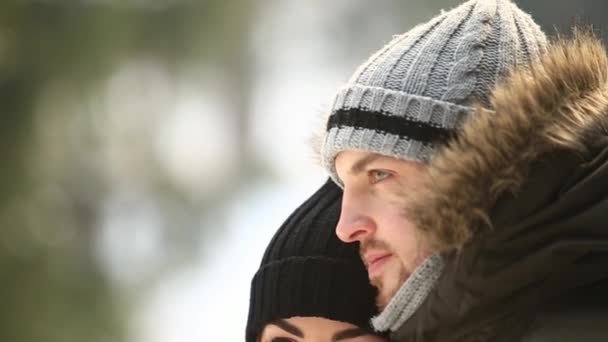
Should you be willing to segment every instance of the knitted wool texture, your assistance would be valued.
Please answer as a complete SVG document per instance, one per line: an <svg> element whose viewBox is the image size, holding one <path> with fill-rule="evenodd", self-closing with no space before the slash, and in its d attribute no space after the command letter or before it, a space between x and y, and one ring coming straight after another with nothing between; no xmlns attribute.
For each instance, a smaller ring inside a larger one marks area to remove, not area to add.
<svg viewBox="0 0 608 342"><path fill-rule="evenodd" d="M508 0L470 0L394 38L358 68L347 84L338 91L332 106L321 148L321 161L334 180L340 184L334 165L336 155L341 151L352 150L372 152L401 159L427 162L438 144L447 140L470 110L474 100L488 105L489 90L511 66L527 65L545 50L547 42L544 34L530 16Z"/></svg>
<svg viewBox="0 0 608 342"><path fill-rule="evenodd" d="M376 290L369 284L367 272L360 258L357 244L347 244L339 241L335 233L341 206L342 190L329 179L321 188L292 213L275 234L265 252L259 269L254 276L251 283L250 302L246 333L246 342L254 342L266 324L278 319L285 319L296 316L312 316L350 323L371 332L370 318L377 313L375 305Z"/></svg>

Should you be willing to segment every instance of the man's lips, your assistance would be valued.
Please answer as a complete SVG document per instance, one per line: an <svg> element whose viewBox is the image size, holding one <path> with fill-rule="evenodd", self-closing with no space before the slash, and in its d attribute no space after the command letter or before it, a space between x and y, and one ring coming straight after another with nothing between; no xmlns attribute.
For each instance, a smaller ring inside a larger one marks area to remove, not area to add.
<svg viewBox="0 0 608 342"><path fill-rule="evenodd" d="M368 276L371 278L379 274L383 266L386 262L392 255L391 253L381 252L383 253L369 253L364 256L363 260L368 272Z"/></svg>

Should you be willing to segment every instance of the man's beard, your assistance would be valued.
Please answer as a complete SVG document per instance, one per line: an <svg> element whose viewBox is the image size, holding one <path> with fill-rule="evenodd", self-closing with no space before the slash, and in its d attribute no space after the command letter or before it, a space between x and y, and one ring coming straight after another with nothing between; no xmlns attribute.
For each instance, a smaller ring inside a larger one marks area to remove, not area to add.
<svg viewBox="0 0 608 342"><path fill-rule="evenodd" d="M384 274L370 279L370 283L378 290L376 298L376 305L381 311L385 307L401 286L406 279L408 274L403 265L399 264L398 267L398 273L394 276L395 278L386 281L382 281L382 276L393 276ZM360 254L363 261L363 256L368 248L372 248L385 250L390 253L395 260L389 260L389 264L395 262L400 263L395 254L386 242L376 239L362 241L360 244ZM385 265L389 267L393 265Z"/></svg>
<svg viewBox="0 0 608 342"><path fill-rule="evenodd" d="M404 268L401 265L398 269L398 273L395 277L394 281L389 280L382 282L382 276L370 279L370 283L378 290L376 298L376 305L379 310L383 310L399 289L406 280L408 274Z"/></svg>

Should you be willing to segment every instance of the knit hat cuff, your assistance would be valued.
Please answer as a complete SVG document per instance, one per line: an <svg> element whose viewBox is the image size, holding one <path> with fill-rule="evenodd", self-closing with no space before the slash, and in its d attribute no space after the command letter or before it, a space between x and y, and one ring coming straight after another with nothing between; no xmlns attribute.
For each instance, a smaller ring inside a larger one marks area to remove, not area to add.
<svg viewBox="0 0 608 342"><path fill-rule="evenodd" d="M419 141L403 138L398 135L385 133L370 129L351 127L335 127L330 129L326 136L325 140L321 153L323 166L329 173L333 181L340 186L344 187L338 176L335 166L335 159L339 152L349 150L370 152L400 159L412 160L424 162L428 161L434 150L433 146Z"/></svg>
<svg viewBox="0 0 608 342"><path fill-rule="evenodd" d="M455 104L426 97L375 87L369 87L358 85L350 85L341 89L336 96L327 125L327 130L321 151L321 161L334 181L342 186L335 169L335 159L338 153L347 150L353 150L377 153L395 158L425 162L430 158L436 144L446 140L454 132L462 117L471 111L470 107Z"/></svg>
<svg viewBox="0 0 608 342"><path fill-rule="evenodd" d="M265 325L275 320L298 316L322 317L339 321L347 322L368 330L373 331L370 324L370 313L375 312L375 294L369 284L363 264L351 260L323 257L291 257L267 264L258 270L251 283L250 311L246 334L247 341L254 341Z"/></svg>
<svg viewBox="0 0 608 342"><path fill-rule="evenodd" d="M342 110L347 110L355 108L369 112L375 112L384 114L388 116L397 116L410 121L435 127L446 129L453 129L458 123L460 118L470 111L470 107L456 104L450 102L419 95L409 94L404 92L378 87L367 86L356 84L351 84L343 87L339 90L334 100L331 111L332 115Z"/></svg>

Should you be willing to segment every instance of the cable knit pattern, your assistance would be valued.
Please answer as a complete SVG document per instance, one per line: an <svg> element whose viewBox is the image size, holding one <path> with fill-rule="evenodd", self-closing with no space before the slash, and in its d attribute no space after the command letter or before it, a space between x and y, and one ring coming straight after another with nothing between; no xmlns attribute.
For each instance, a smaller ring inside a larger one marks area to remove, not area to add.
<svg viewBox="0 0 608 342"><path fill-rule="evenodd" d="M491 24L492 16L496 11L496 3L492 1L481 1L477 6L476 11L479 13L468 24L464 32L462 40L456 49L454 56L456 61L452 67L447 77L447 90L440 100L457 103L465 101L473 91L476 84L479 64L483 56L483 50L485 41L491 29L490 22ZM503 61L497 60L498 65L497 70L504 70Z"/></svg>
<svg viewBox="0 0 608 342"><path fill-rule="evenodd" d="M383 311L377 316L372 319L372 326L378 331L397 331L408 318L412 316L425 299L439 278L444 267L444 263L440 255L434 254L429 257L420 265L416 269L404 283L390 301Z"/></svg>
<svg viewBox="0 0 608 342"><path fill-rule="evenodd" d="M417 123L419 127L430 126L454 131L470 111L473 102L489 103L488 94L493 85L514 65L527 65L544 50L547 42L543 33L529 15L523 12L509 0L470 0L457 7L415 27L404 34L395 36L387 45L374 54L358 68L347 83L339 89L334 99L330 115L352 109L361 110L391 116L399 116ZM395 136L369 126L364 122L351 121L348 127L335 120L329 120L335 124L327 126L320 151L322 164L331 174L333 179L339 183L333 164L337 154L341 151L354 149L377 153L382 153L403 159L427 162L438 142L433 136L410 136L406 133L398 134L395 146L401 146L398 154L392 149L379 149L377 145L362 145L358 138L350 135L363 130L374 130L380 137Z"/></svg>

